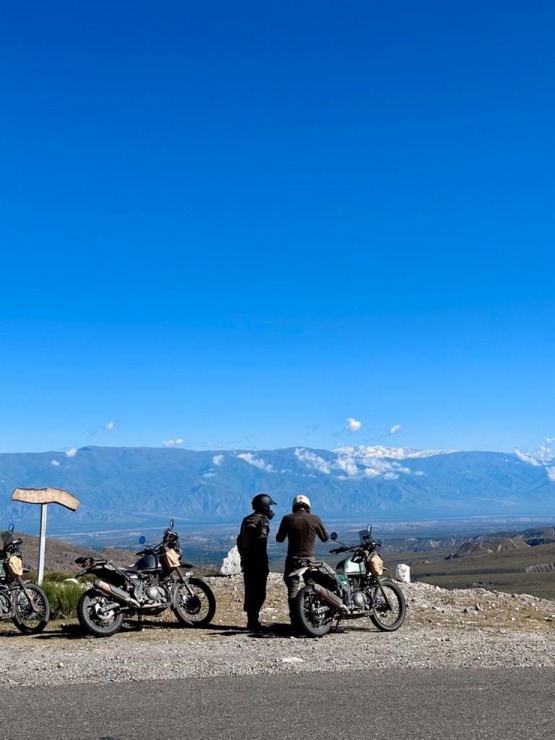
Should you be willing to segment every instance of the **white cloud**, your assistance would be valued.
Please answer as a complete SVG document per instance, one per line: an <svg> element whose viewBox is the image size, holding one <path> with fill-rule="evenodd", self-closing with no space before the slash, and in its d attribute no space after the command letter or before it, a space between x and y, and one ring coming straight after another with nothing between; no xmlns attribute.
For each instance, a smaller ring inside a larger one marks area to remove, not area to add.
<svg viewBox="0 0 555 740"><path fill-rule="evenodd" d="M106 431L111 431L115 428L116 424L116 422L114 421L109 421L104 425L104 429L108 430Z"/></svg>
<svg viewBox="0 0 555 740"><path fill-rule="evenodd" d="M540 446L537 450L529 453L515 449L515 454L520 461L535 467L544 467L550 481L555 482L555 468L553 464L555 461L555 453L551 447L554 438L546 438L545 443Z"/></svg>
<svg viewBox="0 0 555 740"><path fill-rule="evenodd" d="M358 447L360 448L347 447L333 451L337 456L335 460L325 460L313 452L302 448L296 448L295 453L296 458L310 469L328 475L334 475L341 480L353 479L376 478L381 477L387 480L397 479L401 474L416 474L409 468L396 461L387 460L373 455L373 448Z"/></svg>
<svg viewBox="0 0 555 740"><path fill-rule="evenodd" d="M515 448L515 454L521 461L534 466L540 466L540 462L530 453L525 453Z"/></svg>
<svg viewBox="0 0 555 740"><path fill-rule="evenodd" d="M328 474L332 472L332 465L316 454L305 449L301 448L296 448L294 454L299 461L306 463L308 467L316 470L321 473Z"/></svg>
<svg viewBox="0 0 555 740"><path fill-rule="evenodd" d="M353 458L347 457L339 457L336 463L337 467L347 476L351 477L356 475L359 471L358 467L356 463Z"/></svg>
<svg viewBox="0 0 555 740"><path fill-rule="evenodd" d="M74 457L77 453L77 448L71 448L65 451L65 455L69 458L70 458Z"/></svg>
<svg viewBox="0 0 555 740"><path fill-rule="evenodd" d="M366 448L362 446L357 448L345 448L336 450L337 458L337 467L349 477L372 478L382 477L387 480L393 480L398 478L400 474L412 474L412 470L398 462L379 457L373 454L375 448Z"/></svg>
<svg viewBox="0 0 555 740"><path fill-rule="evenodd" d="M171 439L165 440L162 442L163 446L168 447L173 447L183 445L184 441L184 440L180 438L174 439L176 440Z"/></svg>
<svg viewBox="0 0 555 740"><path fill-rule="evenodd" d="M267 463L262 459L257 457L252 453L239 453L236 457L255 467L268 472L275 472L274 468L271 464Z"/></svg>
<svg viewBox="0 0 555 740"><path fill-rule="evenodd" d="M207 478L216 477L216 473L209 471L202 474L202 478Z"/></svg>
<svg viewBox="0 0 555 740"><path fill-rule="evenodd" d="M348 431L352 433L356 432L360 430L362 426L362 422L354 418L350 417L347 420L347 422L346 427Z"/></svg>
<svg viewBox="0 0 555 740"><path fill-rule="evenodd" d="M59 466L60 466L60 462L54 459L51 461L51 465L56 467Z"/></svg>
<svg viewBox="0 0 555 740"><path fill-rule="evenodd" d="M403 427L399 424L396 424L389 429L389 434L392 435L397 434L402 428Z"/></svg>
<svg viewBox="0 0 555 740"><path fill-rule="evenodd" d="M217 466L221 466L223 462L224 456L223 454L217 454L219 455L214 455L212 459L213 464Z"/></svg>

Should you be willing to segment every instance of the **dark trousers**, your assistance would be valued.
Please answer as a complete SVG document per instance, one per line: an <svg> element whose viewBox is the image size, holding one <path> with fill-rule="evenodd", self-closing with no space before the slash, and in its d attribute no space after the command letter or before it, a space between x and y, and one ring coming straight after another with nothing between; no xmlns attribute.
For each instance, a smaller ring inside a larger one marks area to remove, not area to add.
<svg viewBox="0 0 555 740"><path fill-rule="evenodd" d="M266 586L269 571L267 567L263 568L243 568L244 590L244 610L247 614L248 622L258 623L259 613L265 601L266 595Z"/></svg>
<svg viewBox="0 0 555 740"><path fill-rule="evenodd" d="M295 603L297 595L300 590L304 585L300 578L291 576L291 573L298 569L301 564L301 559L295 556L287 556L285 564L284 579L288 593L288 602L291 625L296 625Z"/></svg>

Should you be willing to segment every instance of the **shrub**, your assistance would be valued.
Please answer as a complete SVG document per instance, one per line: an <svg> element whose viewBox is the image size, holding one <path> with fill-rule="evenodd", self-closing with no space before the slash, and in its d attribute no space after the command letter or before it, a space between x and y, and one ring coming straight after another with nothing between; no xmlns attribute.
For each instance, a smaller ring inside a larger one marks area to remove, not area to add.
<svg viewBox="0 0 555 740"><path fill-rule="evenodd" d="M50 604L52 619L76 617L77 604L83 592L82 588L79 584L71 583L62 583L58 581L45 580L42 587L47 595Z"/></svg>

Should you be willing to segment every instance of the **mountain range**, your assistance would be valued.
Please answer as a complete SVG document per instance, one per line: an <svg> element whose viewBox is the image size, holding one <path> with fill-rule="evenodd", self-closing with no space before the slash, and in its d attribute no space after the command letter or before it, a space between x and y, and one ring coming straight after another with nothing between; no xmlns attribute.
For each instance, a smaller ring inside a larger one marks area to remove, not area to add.
<svg viewBox="0 0 555 740"><path fill-rule="evenodd" d="M414 518L492 516L553 516L555 497L555 462L545 456L540 460L524 454L477 451L416 450L378 447L344 447L331 451L300 447L272 450L195 451L178 448L117 448L92 446L60 453L0 453L0 528L6 522L38 517L37 507L10 501L13 488L61 487L77 496L82 503L76 514L51 505L49 515L62 529L92 522L109 524L137 522L168 515L198 521L209 519L223 521L246 515L252 498L258 492L269 492L277 502L276 515L281 516L289 510L293 496L301 492L312 498L314 511L334 519L362 518L408 520Z"/></svg>

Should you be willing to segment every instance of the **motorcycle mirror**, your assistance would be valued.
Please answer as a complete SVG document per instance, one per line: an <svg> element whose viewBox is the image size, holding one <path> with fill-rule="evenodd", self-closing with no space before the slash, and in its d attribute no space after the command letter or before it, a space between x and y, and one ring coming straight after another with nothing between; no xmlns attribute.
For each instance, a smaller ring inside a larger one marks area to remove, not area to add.
<svg viewBox="0 0 555 740"><path fill-rule="evenodd" d="M8 530L11 534L14 530L14 524L12 523L10 523L8 527Z"/></svg>
<svg viewBox="0 0 555 740"><path fill-rule="evenodd" d="M139 544L144 545L146 541L146 537L144 535L139 538Z"/></svg>
<svg viewBox="0 0 555 740"><path fill-rule="evenodd" d="M169 528L172 529L173 529L174 525L174 519L172 519L174 518L170 519Z"/></svg>
<svg viewBox="0 0 555 740"><path fill-rule="evenodd" d="M372 531L372 525L369 523L366 528L369 533L373 532Z"/></svg>
<svg viewBox="0 0 555 740"><path fill-rule="evenodd" d="M330 539L334 541L337 540L338 536L337 532L332 532L330 535Z"/></svg>

